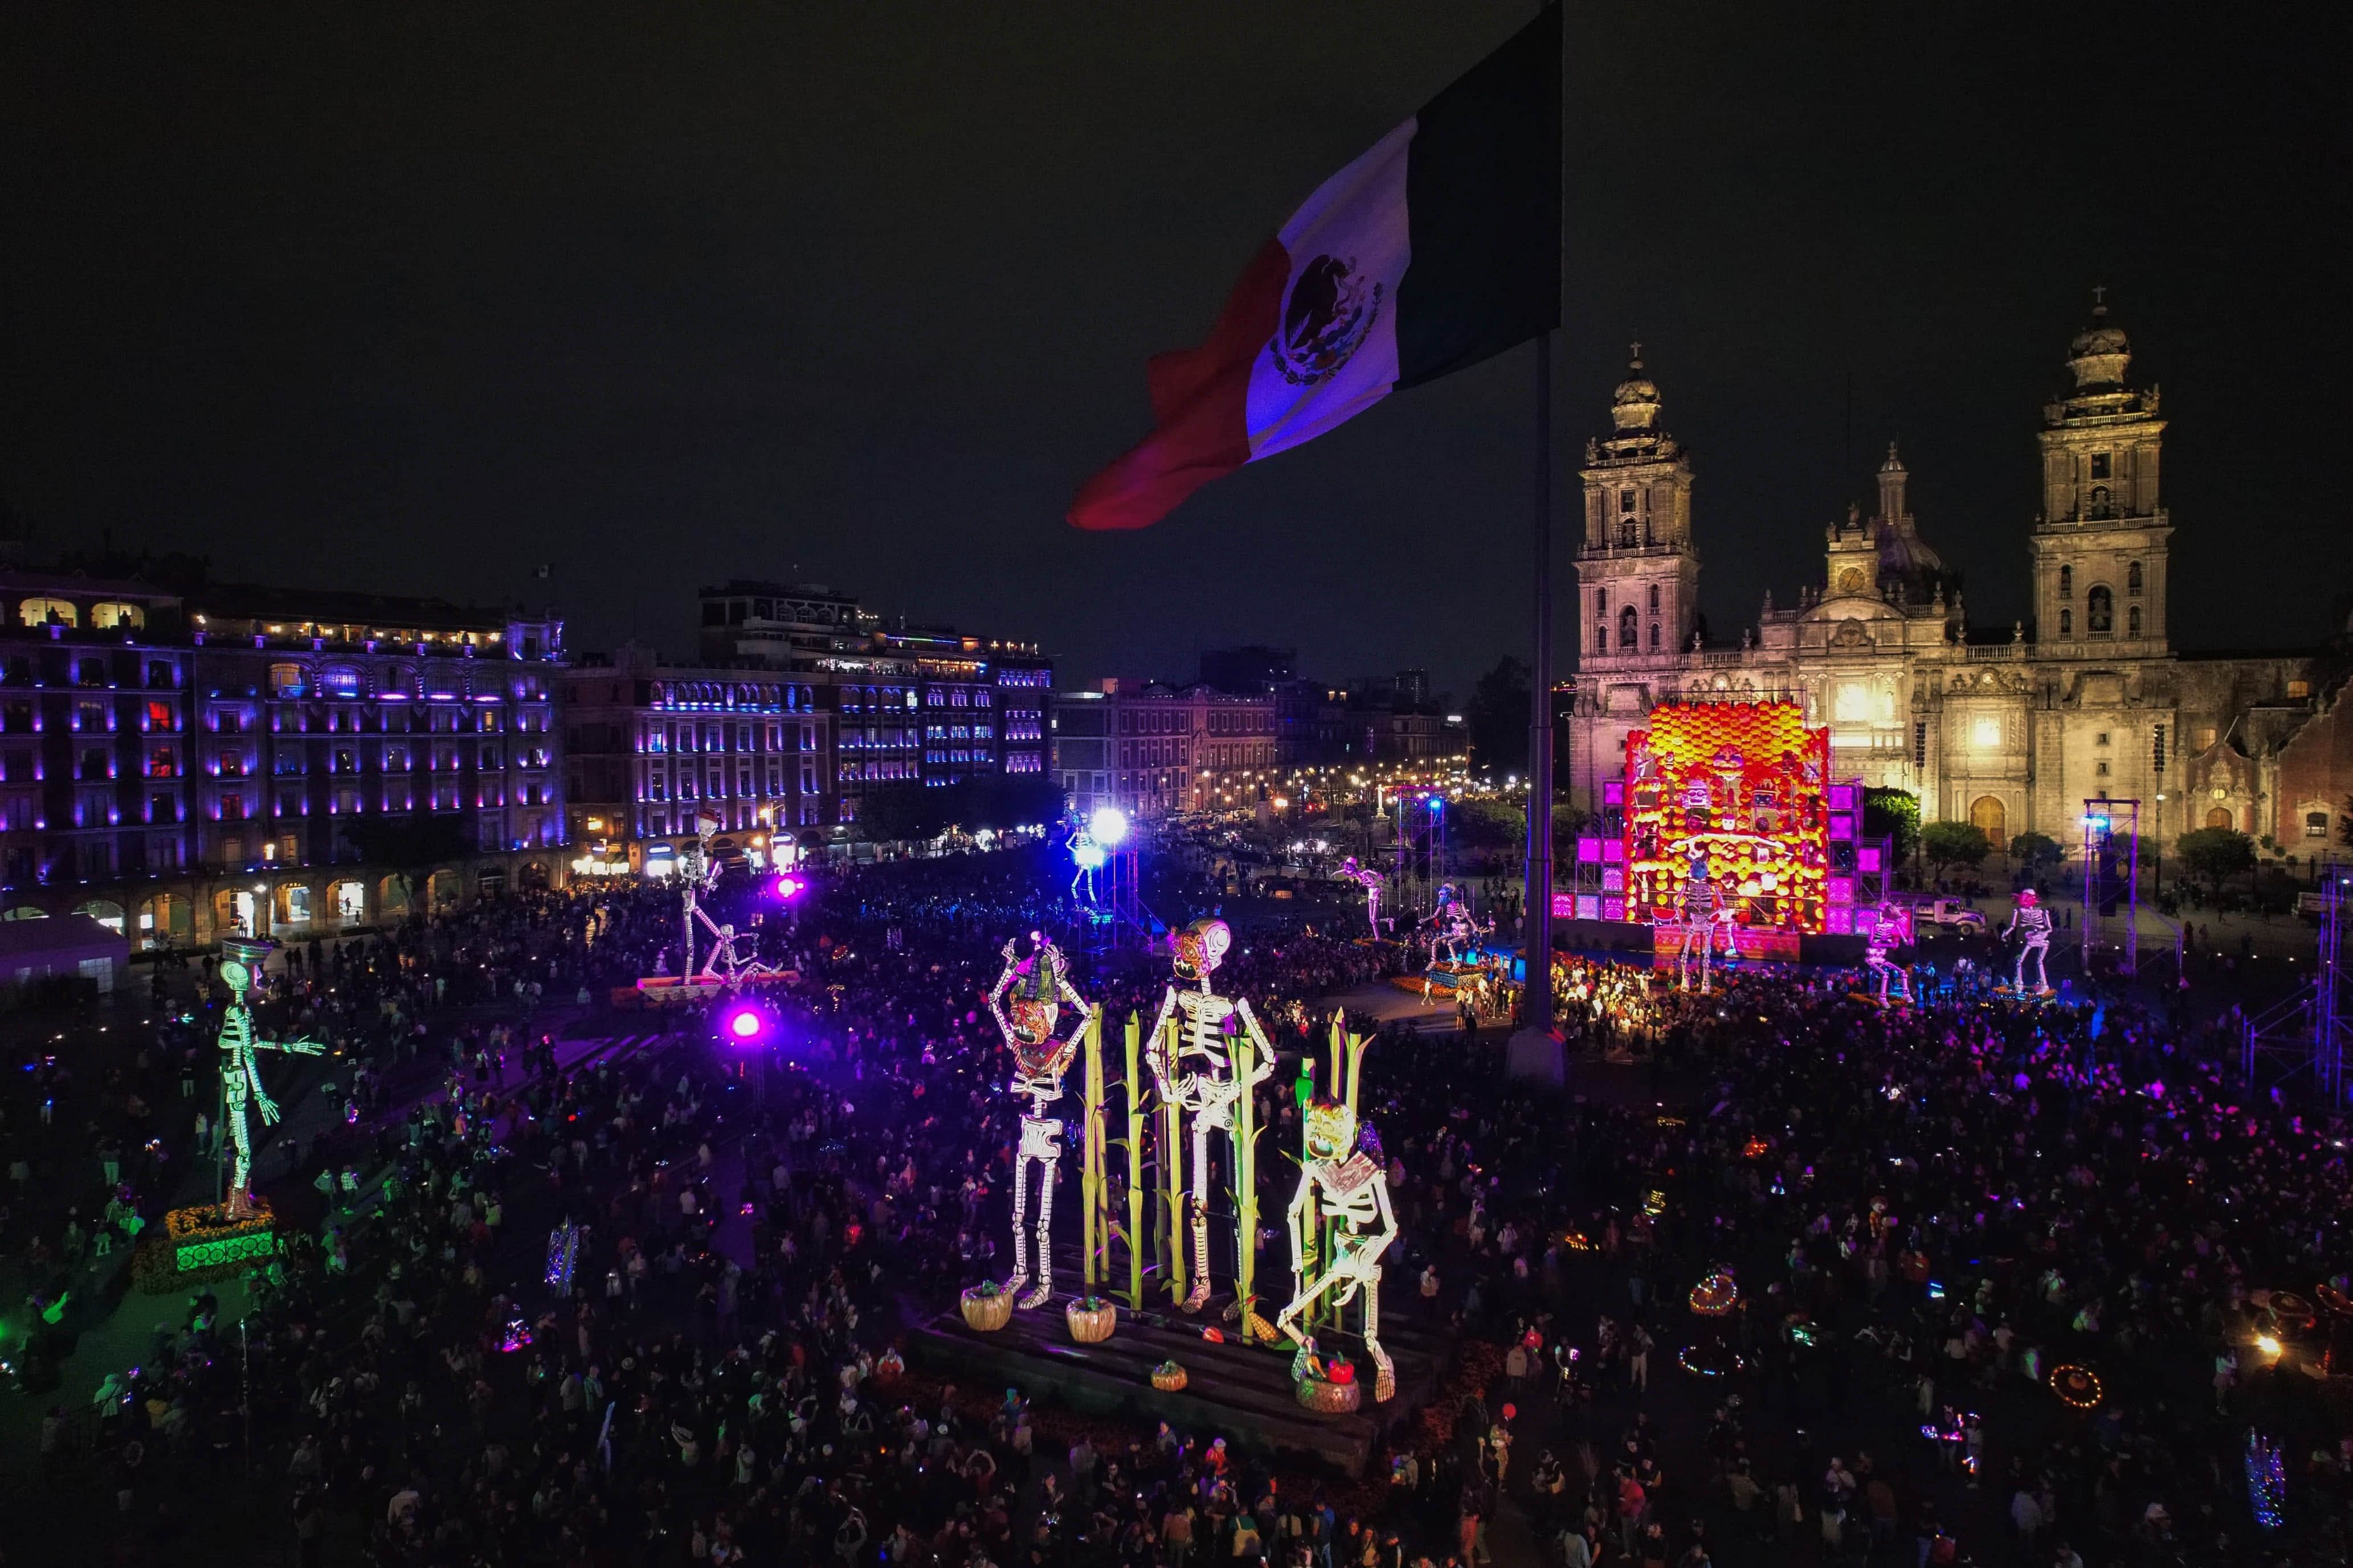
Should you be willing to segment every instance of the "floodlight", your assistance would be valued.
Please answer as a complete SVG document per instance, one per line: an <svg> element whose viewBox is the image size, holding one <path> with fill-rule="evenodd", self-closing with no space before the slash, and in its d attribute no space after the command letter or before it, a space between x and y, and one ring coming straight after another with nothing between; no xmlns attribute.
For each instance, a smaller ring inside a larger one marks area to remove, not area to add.
<svg viewBox="0 0 2353 1568"><path fill-rule="evenodd" d="M1089 819L1088 833L1096 842L1107 847L1115 846L1126 837L1130 826L1126 815L1115 806L1103 805L1093 811Z"/></svg>

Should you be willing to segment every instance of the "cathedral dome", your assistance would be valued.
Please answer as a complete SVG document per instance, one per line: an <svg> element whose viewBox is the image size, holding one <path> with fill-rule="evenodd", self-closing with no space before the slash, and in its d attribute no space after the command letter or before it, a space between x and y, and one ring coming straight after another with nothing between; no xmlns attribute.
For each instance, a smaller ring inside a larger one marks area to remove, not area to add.
<svg viewBox="0 0 2353 1568"><path fill-rule="evenodd" d="M1617 430L1626 433L1646 431L1654 427L1662 407L1657 385L1641 374L1643 369L1638 344L1633 345L1634 354L1630 363L1630 377L1618 386L1613 396L1612 416Z"/></svg>
<svg viewBox="0 0 2353 1568"><path fill-rule="evenodd" d="M2126 332L2109 321L2107 308L2104 301L2095 302L2092 323L2072 340L2068 363L2079 392L2122 386L2131 355Z"/></svg>

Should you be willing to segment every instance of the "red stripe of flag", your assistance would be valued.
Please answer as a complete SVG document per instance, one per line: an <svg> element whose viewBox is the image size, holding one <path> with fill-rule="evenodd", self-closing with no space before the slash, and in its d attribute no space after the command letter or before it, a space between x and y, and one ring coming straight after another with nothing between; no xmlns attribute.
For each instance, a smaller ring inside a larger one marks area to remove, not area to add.
<svg viewBox="0 0 2353 1568"><path fill-rule="evenodd" d="M1148 363L1147 374L1155 424L1152 435L1085 483L1067 513L1070 523L1090 531L1136 530L1158 521L1202 485L1250 461L1247 404L1252 362L1276 331L1291 261L1280 241L1270 239L1255 256L1230 294L1211 332L1198 347L1158 354Z"/></svg>

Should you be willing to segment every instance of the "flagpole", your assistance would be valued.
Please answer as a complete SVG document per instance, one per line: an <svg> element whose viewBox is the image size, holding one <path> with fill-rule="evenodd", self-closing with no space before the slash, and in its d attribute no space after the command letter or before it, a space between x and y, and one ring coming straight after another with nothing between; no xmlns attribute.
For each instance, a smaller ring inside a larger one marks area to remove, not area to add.
<svg viewBox="0 0 2353 1568"><path fill-rule="evenodd" d="M1520 1028L1512 1040L1507 1065L1511 1077L1562 1081L1564 1068L1558 1043L1550 1038L1554 1014L1550 973L1551 931L1553 755L1551 699L1552 675L1552 617L1551 333L1546 331L1535 337L1535 435L1532 468L1534 619L1530 687L1528 829L1522 937L1525 975Z"/></svg>
<svg viewBox="0 0 2353 1568"><path fill-rule="evenodd" d="M1551 982L1554 727L1552 711L1553 512L1551 385L1551 332L1535 336L1535 436L1532 468L1534 616L1530 698L1528 827L1524 913L1522 927L1525 975L1521 1024L1506 1048L1508 1076L1560 1086L1566 1081L1563 1044L1553 1037L1554 1007ZM1560 286L1566 287L1566 200L1562 202ZM1561 90L1565 99L1568 39L1563 26ZM1566 143L1567 120L1564 111L1555 133Z"/></svg>

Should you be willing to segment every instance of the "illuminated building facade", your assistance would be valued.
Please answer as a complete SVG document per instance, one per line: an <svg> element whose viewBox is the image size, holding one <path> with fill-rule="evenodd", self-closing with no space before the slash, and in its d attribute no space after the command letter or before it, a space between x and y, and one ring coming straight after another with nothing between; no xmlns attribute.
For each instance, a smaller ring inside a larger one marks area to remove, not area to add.
<svg viewBox="0 0 2353 1568"><path fill-rule="evenodd" d="M1994 629L1971 626L1957 578L1923 538L1909 502L1907 468L1892 446L1878 472L1875 515L1854 510L1825 529L1821 580L1779 608L1770 595L1736 646L1700 646L1693 456L1663 428L1662 395L1638 360L1613 398L1611 432L1587 446L1576 616L1579 650L1562 786L1576 805L1592 810L1625 766L1628 740L1662 706L1704 701L1788 701L1830 735L1831 777L1906 789L1919 796L1923 821L1972 821L2000 847L2027 830L2072 845L2085 798L2140 798L2153 835L2167 843L2189 827L2223 824L2260 836L2304 833L2303 816L2327 813L2314 830L2334 834L2346 801L2284 800L2278 770L2288 735L2312 715L2325 680L2317 658L2290 656L2199 658L2174 650L2167 622L2171 523L2158 489L2163 432L2158 392L2132 384L2127 339L2100 308L2069 349L2069 389L2046 405L2038 439L2043 508L2028 532L2033 619ZM2293 721L2268 725L2267 709Z"/></svg>
<svg viewBox="0 0 2353 1568"><path fill-rule="evenodd" d="M649 840L691 838L697 812L712 814L731 837L804 836L813 845L839 817L832 768L835 713L819 703L817 683L773 670L665 666L643 646L627 645L610 658L592 657L565 675L569 839L594 868L630 866L629 848Z"/></svg>
<svg viewBox="0 0 2353 1568"><path fill-rule="evenodd" d="M1200 681L1180 688L1153 681L1129 691L1108 680L1100 695L1066 696L1058 700L1056 770L1067 793L1115 805L1137 820L1196 811L1253 808L1279 778L1281 717L1274 692L1226 693Z"/></svg>
<svg viewBox="0 0 2353 1568"><path fill-rule="evenodd" d="M449 850L416 890L437 903L561 880L564 822L554 679L562 655L562 622L417 599L230 584L169 593L146 583L9 572L0 582L0 863L11 908L87 912L135 940L207 941L230 931L307 933L380 919L406 906L410 888L398 874L364 863L370 822L425 820Z"/></svg>

